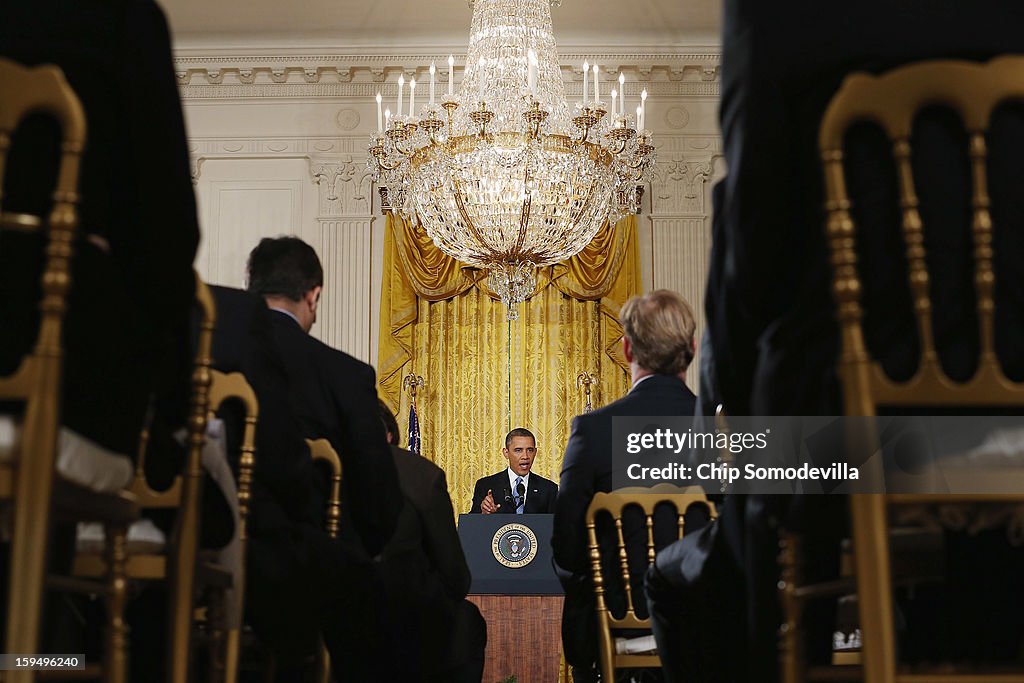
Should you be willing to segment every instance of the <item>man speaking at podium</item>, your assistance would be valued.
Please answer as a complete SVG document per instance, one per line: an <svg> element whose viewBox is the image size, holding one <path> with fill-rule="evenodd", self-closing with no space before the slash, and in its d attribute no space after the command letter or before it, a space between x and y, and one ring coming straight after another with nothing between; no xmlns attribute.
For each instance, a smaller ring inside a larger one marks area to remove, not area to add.
<svg viewBox="0 0 1024 683"><path fill-rule="evenodd" d="M524 428L515 428L507 434L502 454L508 460L509 466L506 470L478 480L475 486L473 501L470 513L543 514L553 514L558 487L554 482L530 472L537 453L536 439L530 431Z"/></svg>

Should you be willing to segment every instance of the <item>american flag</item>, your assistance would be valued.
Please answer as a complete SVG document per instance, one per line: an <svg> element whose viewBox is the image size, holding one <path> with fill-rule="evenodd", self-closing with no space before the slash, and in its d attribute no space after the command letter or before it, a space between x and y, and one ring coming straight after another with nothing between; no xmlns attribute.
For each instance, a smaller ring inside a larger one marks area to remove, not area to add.
<svg viewBox="0 0 1024 683"><path fill-rule="evenodd" d="M418 417L416 411L415 402L410 407L408 429L408 450L418 455L421 455L421 437Z"/></svg>

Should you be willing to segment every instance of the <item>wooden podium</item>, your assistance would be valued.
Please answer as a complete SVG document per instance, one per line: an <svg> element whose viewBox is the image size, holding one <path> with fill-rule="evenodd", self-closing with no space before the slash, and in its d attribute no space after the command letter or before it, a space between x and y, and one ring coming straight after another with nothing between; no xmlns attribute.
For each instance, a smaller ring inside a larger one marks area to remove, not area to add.
<svg viewBox="0 0 1024 683"><path fill-rule="evenodd" d="M559 683L562 655L560 627L563 598L562 590L552 567L550 542L552 527L552 515L514 515L508 514L474 515L462 514L459 519L459 534L473 579L468 599L477 605L487 623L488 636L483 683L496 683L514 675L519 683Z"/></svg>

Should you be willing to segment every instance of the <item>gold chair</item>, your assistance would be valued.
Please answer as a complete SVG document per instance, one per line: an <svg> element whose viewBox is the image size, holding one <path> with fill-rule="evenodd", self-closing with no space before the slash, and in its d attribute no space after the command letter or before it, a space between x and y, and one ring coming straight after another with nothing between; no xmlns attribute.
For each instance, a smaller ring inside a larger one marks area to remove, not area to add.
<svg viewBox="0 0 1024 683"><path fill-rule="evenodd" d="M342 466L339 456L327 439L306 439L313 461L326 463L331 473L331 487L327 503L326 520L326 527L330 538L337 538L339 530L342 471ZM329 653L324 643L321 648L321 660L317 679L322 683L329 683L331 674Z"/></svg>
<svg viewBox="0 0 1024 683"><path fill-rule="evenodd" d="M214 302L208 287L197 277L197 300L202 314L194 374L188 452L183 471L165 491L153 490L145 478L145 453L140 453L134 478L129 488L142 508L176 510L175 525L167 547L163 552L129 553L125 566L128 580L167 581L170 587L170 619L168 677L174 683L185 683L190 672L191 638L197 586L209 588L219 597L212 606L211 626L217 629L222 652L213 654L212 667L217 676L233 682L237 676L240 631L236 623L227 628L226 590L233 588L239 596L244 595L244 570L236 579L234 573L198 551L200 487L202 480L202 451L209 417L228 399L239 398L245 406L245 422L238 473L238 536L243 559L255 447L255 432L258 410L255 394L242 375L235 373L228 375L211 370L212 338L216 315ZM73 570L76 576L91 577L103 575L106 570L105 558L95 553L78 553Z"/></svg>
<svg viewBox="0 0 1024 683"><path fill-rule="evenodd" d="M60 381L62 370L62 327L69 287L73 240L78 224L76 205L80 159L86 141L86 123L82 106L59 69L51 64L29 69L0 58L0 193L2 188L11 135L26 116L37 112L54 118L62 131L61 157L50 217L3 212L0 203L0 229L27 232L47 229L48 237L43 275L40 324L35 345L12 375L0 378L0 399L25 403L19 438L12 460L0 463L0 504L13 508L5 653L38 653L44 584L57 589L85 590L106 595L108 607L105 673L108 681L123 681L125 657L123 550L126 526L138 516L138 509L130 495L97 493L55 475L60 406ZM107 554L111 570L100 582L79 583L63 577L46 577L48 535L53 521L103 521L112 540ZM9 682L34 681L35 673L28 671L14 671L0 677Z"/></svg>
<svg viewBox="0 0 1024 683"><path fill-rule="evenodd" d="M237 525L239 570L235 572L219 567L213 562L204 563L205 574L212 576L226 576L232 579L229 584L214 579L215 597L211 605L212 612L210 620L211 626L220 630L225 630L222 626L218 628L218 622L227 622L223 661L216 653L217 648L211 653L212 669L212 680L222 679L228 683L233 683L238 679L245 586L245 575L244 571L247 536L247 523L251 500L251 490L253 471L255 464L255 439L259 408L255 392L241 373L226 374L213 370L210 411L211 416L228 400L238 399L243 403L245 410L245 421L238 468L238 514ZM232 588L237 600L234 614L229 614L226 588Z"/></svg>
<svg viewBox="0 0 1024 683"><path fill-rule="evenodd" d="M650 488L630 488L611 493L600 492L595 495L587 511L586 522L595 594L600 645L602 680L615 681L614 673L617 668L661 668L659 654L617 654L612 630L633 629L651 630L650 618L638 618L635 608L622 519L624 509L637 506L645 514L647 535L646 547L647 553L645 569L655 560L654 529L653 517L655 509L659 504L666 503L673 505L677 512L677 538L681 538L685 530L684 512L692 505L699 504L707 507L713 520L717 515L714 505L708 501L703 492L689 492L667 484L663 484ZM611 515L617 534L617 553L627 606L625 614L619 619L610 612L605 599L606 585L596 528L596 519L602 512Z"/></svg>
<svg viewBox="0 0 1024 683"><path fill-rule="evenodd" d="M841 334L841 354L838 367L847 415L875 416L878 406L1024 408L1024 384L1012 382L1004 375L994 350L994 284L992 228L988 194L986 132L993 109L1006 100L1024 98L1024 57L1002 57L983 64L945 60L921 63L899 68L877 77L857 73L847 78L825 112L818 141L825 169L827 232L833 267L833 288ZM912 171L910 138L915 114L932 103L949 106L961 116L968 134L972 192L975 283L981 355L975 376L963 383L951 381L941 368L934 341L923 228ZM909 279L922 355L917 373L906 382L895 382L886 376L880 363L869 356L862 328L861 288L855 248L855 232L843 168L843 138L849 126L864 119L878 122L892 143L898 178ZM953 681L979 683L1024 682L1024 674L988 674L979 673L917 674L897 672L895 651L887 505L937 502L934 495L851 495L856 575L862 633L864 680L870 683ZM943 502L1024 502L1024 495L941 496ZM850 434L851 445L867 437L877 445L877 434ZM800 680L793 664L787 681Z"/></svg>

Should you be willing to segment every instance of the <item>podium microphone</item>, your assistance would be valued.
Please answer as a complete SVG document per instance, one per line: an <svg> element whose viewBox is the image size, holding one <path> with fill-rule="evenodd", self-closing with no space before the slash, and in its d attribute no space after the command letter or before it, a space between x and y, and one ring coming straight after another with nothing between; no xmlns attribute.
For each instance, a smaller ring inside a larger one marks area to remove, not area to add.
<svg viewBox="0 0 1024 683"><path fill-rule="evenodd" d="M526 489L524 484L521 482L517 485L516 492L520 501L524 500L526 493Z"/></svg>
<svg viewBox="0 0 1024 683"><path fill-rule="evenodd" d="M513 499L508 488L504 488L504 502L510 505L514 509L515 507Z"/></svg>

